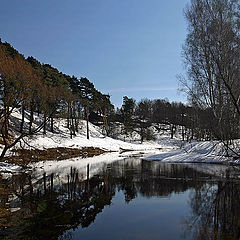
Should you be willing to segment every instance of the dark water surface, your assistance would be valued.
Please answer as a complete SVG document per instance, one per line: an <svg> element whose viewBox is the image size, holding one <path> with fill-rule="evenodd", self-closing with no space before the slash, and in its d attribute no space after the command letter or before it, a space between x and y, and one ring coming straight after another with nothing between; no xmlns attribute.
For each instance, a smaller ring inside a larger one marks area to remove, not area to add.
<svg viewBox="0 0 240 240"><path fill-rule="evenodd" d="M97 164L82 168L69 168L63 172L55 170L53 174L34 172L18 175L12 178L0 179L0 239L81 239L88 240L137 239L141 240L154 239L168 240L189 239L240 239L240 183L238 179L239 169L232 167L216 165L201 165L169 164L158 162L151 162L139 159L127 159L106 164Z"/></svg>

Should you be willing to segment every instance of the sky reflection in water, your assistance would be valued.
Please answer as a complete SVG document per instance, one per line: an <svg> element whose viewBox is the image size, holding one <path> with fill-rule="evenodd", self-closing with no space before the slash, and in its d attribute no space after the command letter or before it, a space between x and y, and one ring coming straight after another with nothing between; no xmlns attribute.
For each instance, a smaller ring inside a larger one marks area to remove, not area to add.
<svg viewBox="0 0 240 240"><path fill-rule="evenodd" d="M1 209L9 210L9 206L18 210L14 212L8 220L11 225L6 228L0 226L0 238L16 239L82 239L86 240L103 239L163 239L167 240L188 239L232 239L238 239L240 230L238 223L240 214L239 201L240 203L239 181L233 178L240 171L233 168L226 171L227 167L212 165L201 165L165 164L158 162L150 162L139 159L125 159L127 160L113 162L109 164L101 164L89 167L89 175L87 169L69 168L68 174L60 172L41 176L37 171L29 175L16 176L12 179L7 180L12 192L13 198L7 197L1 197ZM227 173L231 179L222 178ZM94 169L94 176L91 175L91 169ZM92 176L87 179L86 175Z"/></svg>

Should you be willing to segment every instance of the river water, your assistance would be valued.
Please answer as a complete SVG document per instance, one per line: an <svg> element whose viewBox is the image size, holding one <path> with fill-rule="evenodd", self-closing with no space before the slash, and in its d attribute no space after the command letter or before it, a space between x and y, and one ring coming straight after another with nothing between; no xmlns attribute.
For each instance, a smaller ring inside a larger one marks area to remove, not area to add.
<svg viewBox="0 0 240 240"><path fill-rule="evenodd" d="M31 171L27 174L19 174L10 178L1 178L0 193L0 239L81 239L88 240L137 239L141 240L156 239L167 240L190 239L240 239L240 182L238 178L240 172L238 168L220 165L192 164L170 164L154 161L147 161L136 158L123 159L125 160L101 163L79 168L70 166L50 172Z"/></svg>

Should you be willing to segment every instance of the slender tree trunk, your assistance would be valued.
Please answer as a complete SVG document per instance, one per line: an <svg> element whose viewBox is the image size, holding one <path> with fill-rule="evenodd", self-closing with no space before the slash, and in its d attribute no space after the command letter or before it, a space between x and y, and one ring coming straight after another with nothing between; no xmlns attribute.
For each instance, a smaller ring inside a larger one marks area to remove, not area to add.
<svg viewBox="0 0 240 240"><path fill-rule="evenodd" d="M22 104L22 116L20 128L20 132L22 133L23 131L25 116L25 101L23 101Z"/></svg>
<svg viewBox="0 0 240 240"><path fill-rule="evenodd" d="M5 103L4 108L4 128L5 132L4 130L4 135L6 139L9 137L9 116L10 118L9 114L10 116L9 111L9 105L8 107Z"/></svg>
<svg viewBox="0 0 240 240"><path fill-rule="evenodd" d="M171 139L173 139L174 133L174 126L175 125L171 124Z"/></svg>
<svg viewBox="0 0 240 240"><path fill-rule="evenodd" d="M104 109L104 113L100 107L100 113L102 114L103 122L105 129L107 137L109 134L109 130L106 114L106 108Z"/></svg>
<svg viewBox="0 0 240 240"><path fill-rule="evenodd" d="M77 132L78 134L78 102L76 102L76 104L74 106L74 123L75 133L76 131L75 136Z"/></svg>
<svg viewBox="0 0 240 240"><path fill-rule="evenodd" d="M70 122L71 128L71 134L75 136L76 135L75 132L74 118L73 115L73 108L72 106L70 110L71 114L70 117L71 115L71 124Z"/></svg>
<svg viewBox="0 0 240 240"><path fill-rule="evenodd" d="M29 129L29 135L32 131L32 126L34 118L33 115L34 114L33 110L34 112L33 101L31 101L30 106L30 114Z"/></svg>
<svg viewBox="0 0 240 240"><path fill-rule="evenodd" d="M141 143L143 143L144 137L143 126L141 126Z"/></svg>
<svg viewBox="0 0 240 240"><path fill-rule="evenodd" d="M182 127L182 141L186 140L185 139L185 130L183 125Z"/></svg>
<svg viewBox="0 0 240 240"><path fill-rule="evenodd" d="M69 121L70 115L70 104L68 101L67 114L67 128L70 129L70 119Z"/></svg>
<svg viewBox="0 0 240 240"><path fill-rule="evenodd" d="M2 160L6 153L8 149L9 148L5 146L1 153L0 158L0 160Z"/></svg>
<svg viewBox="0 0 240 240"><path fill-rule="evenodd" d="M71 125L72 133L75 137L76 136L75 129L74 118L72 117L71 121Z"/></svg>
<svg viewBox="0 0 240 240"><path fill-rule="evenodd" d="M51 129L52 134L54 131L54 125L53 116L51 116L51 128L50 126Z"/></svg>
<svg viewBox="0 0 240 240"><path fill-rule="evenodd" d="M184 120L184 114L183 113L181 114L182 118L182 139L184 142L185 138L185 133Z"/></svg>
<svg viewBox="0 0 240 240"><path fill-rule="evenodd" d="M194 136L194 127L192 127L191 132L191 140L193 140Z"/></svg>
<svg viewBox="0 0 240 240"><path fill-rule="evenodd" d="M89 113L88 104L88 100L87 98L86 107L86 113L87 127L87 139L89 139Z"/></svg>
<svg viewBox="0 0 240 240"><path fill-rule="evenodd" d="M45 136L46 132L46 113L44 111L44 116L43 129L43 133Z"/></svg>
<svg viewBox="0 0 240 240"><path fill-rule="evenodd" d="M75 103L72 108L72 118L73 132L74 136L76 136L76 112Z"/></svg>
<svg viewBox="0 0 240 240"><path fill-rule="evenodd" d="M78 133L78 122L79 124L77 117L75 117L75 124L74 122L76 132Z"/></svg>

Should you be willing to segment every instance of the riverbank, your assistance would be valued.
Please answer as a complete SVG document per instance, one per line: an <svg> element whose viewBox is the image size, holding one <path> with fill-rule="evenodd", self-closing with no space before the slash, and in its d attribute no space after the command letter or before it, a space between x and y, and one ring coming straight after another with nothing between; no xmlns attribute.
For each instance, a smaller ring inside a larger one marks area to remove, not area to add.
<svg viewBox="0 0 240 240"><path fill-rule="evenodd" d="M240 160L230 151L226 151L224 144L216 141L195 142L189 143L181 141L180 136L176 133L174 139L170 139L170 131L159 132L155 130L155 141L148 141L141 143L136 136L129 140L125 141L108 137L102 134L102 129L90 123L89 126L89 139L86 138L87 132L86 121L83 120L79 122L79 130L77 134L71 137L65 119L55 119L55 124L54 132L47 131L46 134L39 133L31 137L25 138L10 151L7 154L3 162L0 163L0 172L11 173L19 171L20 167L28 165L28 163L49 161L58 161L62 164L68 159L76 161L85 158L89 159L94 156L109 152L117 152L106 156L112 159L130 155L138 156L149 161L156 161L180 163L203 163L240 164ZM236 140L234 148L239 149L238 143ZM123 153L127 151L125 155Z"/></svg>
<svg viewBox="0 0 240 240"><path fill-rule="evenodd" d="M163 139L159 142L150 141L142 143L136 138L131 139L131 141L124 141L106 136L102 134L102 129L90 123L89 124L89 139L87 139L87 130L86 121L82 120L79 123L79 130L75 136L71 136L65 119L54 119L54 132L46 131L46 135L40 132L33 136L22 139L14 148L7 152L6 156L0 164L0 172L8 173L12 173L19 171L20 167L26 167L29 163L45 161L59 161L69 159L77 159L87 158L109 152L115 152L120 153L125 151L144 152L152 151L150 152L153 154L159 153L159 149L166 148L174 149L174 143L170 143L169 140ZM18 118L20 117L19 113L15 113ZM4 147L0 144L0 149Z"/></svg>
<svg viewBox="0 0 240 240"><path fill-rule="evenodd" d="M15 149L11 152L15 153L14 155L3 158L3 161L11 164L15 164L23 167L30 163L42 161L58 160L57 161L73 158L80 157L78 158L91 157L99 155L110 151L106 151L99 148L89 147L84 147L79 149L75 148L57 147L58 148L38 149Z"/></svg>
<svg viewBox="0 0 240 240"><path fill-rule="evenodd" d="M235 141L233 145L228 149L226 147L223 142L217 141L205 141L202 142L185 143L182 148L166 152L158 153L160 154L155 154L144 159L151 161L159 161L173 163L205 163L226 164L233 164L240 165L240 160L238 155L239 151L239 141Z"/></svg>

